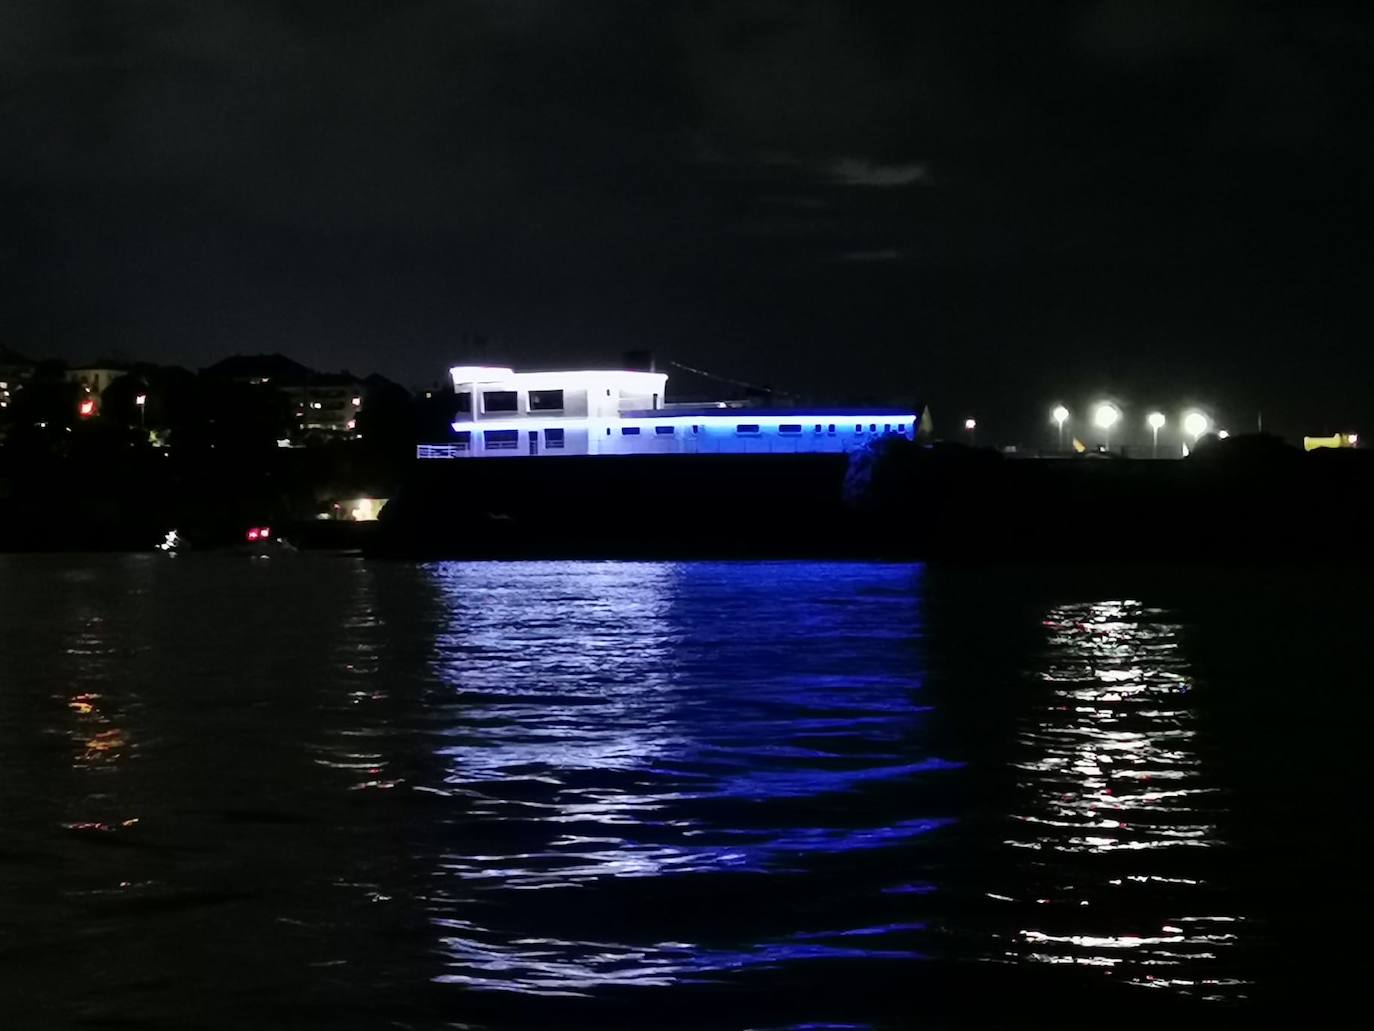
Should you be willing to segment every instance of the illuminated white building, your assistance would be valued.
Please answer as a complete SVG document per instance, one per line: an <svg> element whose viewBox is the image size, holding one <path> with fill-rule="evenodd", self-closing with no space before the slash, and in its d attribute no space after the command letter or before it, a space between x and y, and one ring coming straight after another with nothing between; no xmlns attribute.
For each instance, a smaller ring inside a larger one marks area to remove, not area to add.
<svg viewBox="0 0 1374 1031"><path fill-rule="evenodd" d="M915 436L916 415L899 409L753 408L665 404L666 373L612 370L517 373L503 367L459 366L450 369L458 407L449 442L419 445L418 457L428 459L546 455L597 455L846 452L884 435Z"/></svg>

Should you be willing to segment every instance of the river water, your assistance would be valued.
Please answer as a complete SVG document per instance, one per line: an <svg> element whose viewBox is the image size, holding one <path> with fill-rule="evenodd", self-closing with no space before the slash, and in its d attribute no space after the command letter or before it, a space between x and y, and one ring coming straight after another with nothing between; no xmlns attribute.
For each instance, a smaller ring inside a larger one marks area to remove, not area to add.
<svg viewBox="0 0 1374 1031"><path fill-rule="evenodd" d="M383 563L311 554L266 557L161 556L0 556L0 991L9 1027L822 1028L1159 1026L1334 1008L1355 995L1370 965L1354 938L1370 910L1363 862L1371 632L1356 571L947 569L908 565L781 563Z"/></svg>

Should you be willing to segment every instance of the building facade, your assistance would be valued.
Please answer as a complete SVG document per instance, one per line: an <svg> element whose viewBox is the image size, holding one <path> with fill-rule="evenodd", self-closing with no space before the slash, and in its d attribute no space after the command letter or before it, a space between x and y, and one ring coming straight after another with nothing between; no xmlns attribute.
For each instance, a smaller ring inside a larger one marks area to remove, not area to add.
<svg viewBox="0 0 1374 1031"><path fill-rule="evenodd" d="M450 441L419 445L417 456L424 459L671 454L843 453L887 434L915 438L916 414L896 409L818 408L745 408L716 405L673 405L665 403L666 373L614 370L517 373L505 367L459 366L451 370L457 405Z"/></svg>

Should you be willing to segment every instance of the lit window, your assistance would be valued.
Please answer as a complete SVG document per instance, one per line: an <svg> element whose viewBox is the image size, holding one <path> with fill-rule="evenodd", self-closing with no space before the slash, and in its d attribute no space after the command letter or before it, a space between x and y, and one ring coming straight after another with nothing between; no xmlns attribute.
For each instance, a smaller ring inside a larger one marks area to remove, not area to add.
<svg viewBox="0 0 1374 1031"><path fill-rule="evenodd" d="M544 390L537 391L533 390L529 392L529 411L545 411L562 410L564 406L564 391L560 389Z"/></svg>
<svg viewBox="0 0 1374 1031"><path fill-rule="evenodd" d="M621 431L622 435L627 436L640 435L640 427L634 426L628 426L626 427L622 427Z"/></svg>
<svg viewBox="0 0 1374 1031"><path fill-rule="evenodd" d="M485 391L483 395L483 412L513 412L518 410L518 395L516 391Z"/></svg>
<svg viewBox="0 0 1374 1031"><path fill-rule="evenodd" d="M673 426L655 426L655 433L658 435L673 435L675 431Z"/></svg>
<svg viewBox="0 0 1374 1031"><path fill-rule="evenodd" d="M565 442L565 431L561 428L544 429L544 441L546 449L563 449Z"/></svg>

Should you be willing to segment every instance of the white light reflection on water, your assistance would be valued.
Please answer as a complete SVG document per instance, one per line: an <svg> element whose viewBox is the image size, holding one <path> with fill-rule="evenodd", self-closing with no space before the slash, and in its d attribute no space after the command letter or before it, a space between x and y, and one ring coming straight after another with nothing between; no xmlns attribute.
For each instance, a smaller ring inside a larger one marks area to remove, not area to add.
<svg viewBox="0 0 1374 1031"><path fill-rule="evenodd" d="M1017 763L1021 807L1013 816L1013 832L1004 844L1026 853L1023 874L1032 891L1004 901L1025 904L1025 921L1002 955L1011 961L1100 967L1124 982L1221 998L1242 997L1246 982L1230 973L1224 953L1237 942L1238 917L1183 915L1225 904L1224 886L1209 884L1191 856L1226 847L1214 822L1223 802L1204 778L1195 715L1189 704L1192 672L1180 646L1181 629L1163 613L1126 600L1057 607L1044 620L1049 649L1036 674L1051 691L1020 731L1021 758Z"/></svg>
<svg viewBox="0 0 1374 1031"><path fill-rule="evenodd" d="M584 993L603 985L658 985L807 960L843 958L914 959L919 920L892 919L920 905L921 892L904 883L896 896L871 883L846 911L856 926L806 926L794 890L855 892L846 873L864 858L914 850L946 821L916 811L864 818L863 801L895 792L950 765L917 749L924 716L912 646L920 631L918 569L787 564L537 563L432 566L431 573L452 617L435 642L434 753L443 766L442 781L425 788L454 802L429 901L447 967L439 981L539 994ZM588 940L586 915L557 934L560 907L584 909L593 898L592 909L624 927L611 938ZM659 905L671 906L713 939L661 941ZM714 898L720 884L770 873L767 889ZM709 908L733 896L739 920L709 920Z"/></svg>

